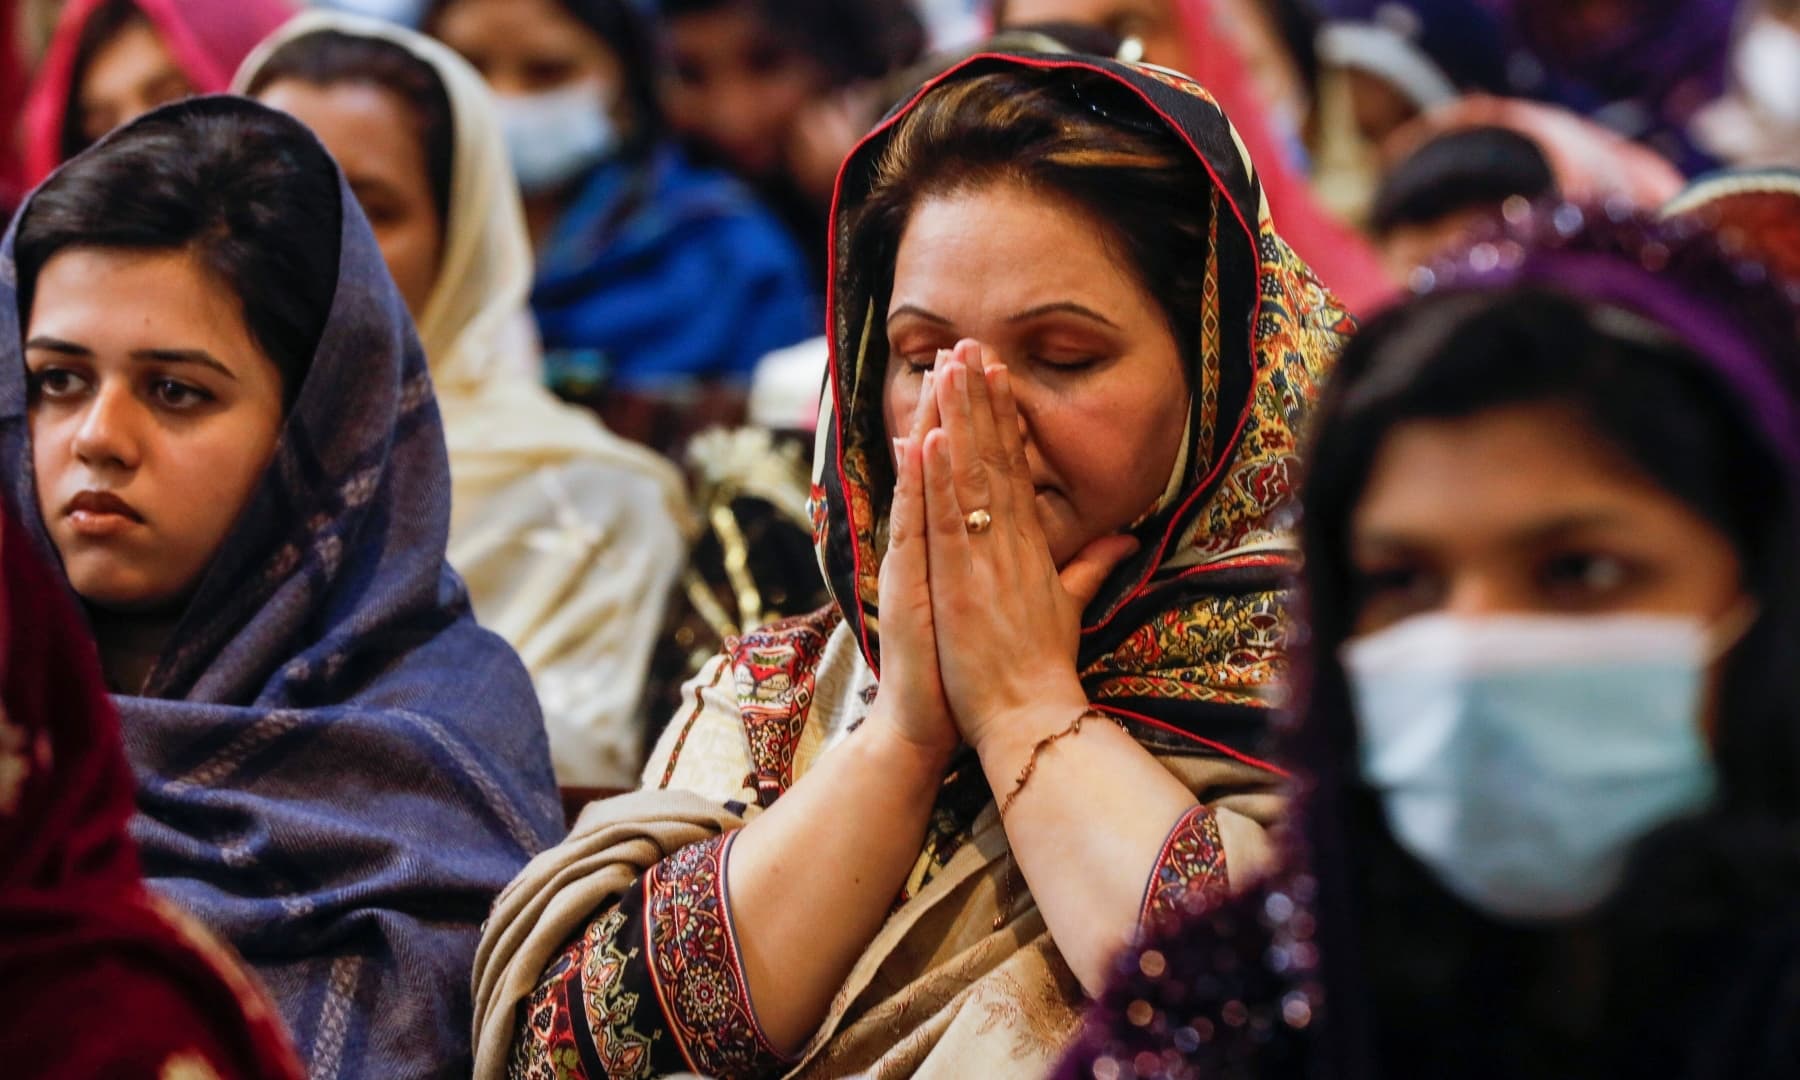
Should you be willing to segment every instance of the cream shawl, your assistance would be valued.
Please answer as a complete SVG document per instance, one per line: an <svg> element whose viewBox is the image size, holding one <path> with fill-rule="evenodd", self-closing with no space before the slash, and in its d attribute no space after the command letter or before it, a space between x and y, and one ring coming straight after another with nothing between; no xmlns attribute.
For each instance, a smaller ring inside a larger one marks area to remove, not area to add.
<svg viewBox="0 0 1800 1080"><path fill-rule="evenodd" d="M690 526L682 479L673 464L605 430L593 415L558 401L529 374L536 368L536 336L527 305L534 263L519 197L489 90L476 72L454 52L424 36L374 20L312 10L293 19L246 60L233 85L240 93L279 47L311 33L331 31L394 42L431 67L442 80L453 111L455 150L442 261L437 282L418 323L444 422L453 485L449 562L464 577L479 621L514 645L531 674L545 714L558 781L564 786L617 787L631 784L639 761L639 699L669 590L684 563Z"/></svg>
<svg viewBox="0 0 1800 1080"><path fill-rule="evenodd" d="M908 902L893 914L858 962L791 1076L1041 1077L1053 1066L1076 1025L1085 1001L1011 858L997 809L990 801L973 822L970 837ZM743 825L759 812L748 778L755 770L742 716L746 699L789 693L792 686L751 686L723 655L707 664L683 694L693 705L668 727L645 769L641 791L588 805L564 843L538 856L500 896L485 929L474 967L476 1080L505 1080L520 1007L567 942L653 865L682 848ZM1169 755L1159 759L1215 810L1233 889L1244 887L1271 869L1272 850L1266 830L1279 815L1284 801L1272 774L1228 758ZM875 680L848 625L838 624L819 657L804 725L795 735L793 766L796 782L866 715Z"/></svg>

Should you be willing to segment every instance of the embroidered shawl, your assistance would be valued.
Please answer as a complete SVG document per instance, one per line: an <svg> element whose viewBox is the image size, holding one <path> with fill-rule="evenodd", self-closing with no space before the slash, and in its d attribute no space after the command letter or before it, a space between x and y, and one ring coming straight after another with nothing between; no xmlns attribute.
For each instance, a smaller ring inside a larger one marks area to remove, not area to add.
<svg viewBox="0 0 1800 1080"><path fill-rule="evenodd" d="M542 723L526 671L503 641L475 625L461 582L445 564L449 484L443 432L422 351L366 221L341 180L341 221L320 223L340 235L338 283L329 320L267 470L198 586L141 696L116 697L139 794L132 830L152 884L237 948L268 983L314 1076L435 1076L467 1068L468 967L490 900L532 854L559 836L561 821ZM43 552L55 554L36 508L11 231L0 254L0 454L8 494ZM166 107L201 114L263 108L241 99L214 97Z"/></svg>
<svg viewBox="0 0 1800 1080"><path fill-rule="evenodd" d="M1134 735L1158 745L1234 755L1258 754L1266 718L1285 668L1284 589L1297 564L1286 516L1297 471L1300 428L1353 321L1276 232L1254 167L1223 113L1203 87L1168 70L1090 58L982 55L952 69L920 90L913 103L944 82L1012 67L1101 73L1128 89L1177 134L1213 180L1212 190L1195 194L1213 207L1213 238L1203 331L1189 383L1194 389L1179 495L1135 528L1142 548L1113 574L1085 616L1078 664L1091 701L1133 724ZM878 574L892 481L880 401L887 358L871 277L853 266L833 266L831 373L821 409L813 495L815 533L824 574L870 665L879 670ZM851 155L840 180L836 219L853 212L867 192L872 169L909 102L890 115Z"/></svg>
<svg viewBox="0 0 1800 1080"><path fill-rule="evenodd" d="M835 270L837 329L812 512L836 606L734 639L686 688L687 703L665 732L635 793L589 806L566 842L538 857L498 900L476 961L477 1077L649 1075L674 1052L706 1075L1043 1075L1074 1028L1082 996L1008 854L1003 824L977 770L948 778L924 846L892 917L866 950L815 1036L796 1061L776 1062L758 1043L719 884L731 832L775 800L865 717L878 685L877 538L888 487L879 421L880 346L856 352L871 297L850 266ZM1147 551L1121 568L1088 615L1081 660L1089 695L1129 726L1205 804L1176 825L1146 889L1147 907L1199 880L1220 888L1267 869L1268 829L1282 814L1278 777L1255 758L1282 669L1284 588L1296 562L1285 519L1299 426L1350 320L1270 229L1251 170L1217 109L1198 86L1170 73L1095 61L986 55L949 72L945 80L1009 65L1100 70L1129 87L1187 138L1217 181L1219 302L1204 343L1189 464L1167 509L1141 525ZM840 183L840 211L888 131L893 117L853 156Z"/></svg>

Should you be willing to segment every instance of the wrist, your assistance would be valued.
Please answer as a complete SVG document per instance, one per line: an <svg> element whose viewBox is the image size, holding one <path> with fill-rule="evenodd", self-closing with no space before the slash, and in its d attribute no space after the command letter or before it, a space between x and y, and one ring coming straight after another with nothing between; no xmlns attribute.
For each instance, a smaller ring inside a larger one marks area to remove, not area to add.
<svg viewBox="0 0 1800 1080"><path fill-rule="evenodd" d="M907 787L928 783L933 789L941 781L961 743L955 736L954 728L948 728L949 734L942 738L926 739L906 729L891 712L891 708L878 696L867 719L855 734L871 753L880 759L887 771Z"/></svg>
<svg viewBox="0 0 1800 1080"><path fill-rule="evenodd" d="M1038 694L1031 700L992 715L982 728L980 739L973 744L986 768L1014 766L1045 738L1067 728L1073 721L1091 707L1084 690L1076 683Z"/></svg>

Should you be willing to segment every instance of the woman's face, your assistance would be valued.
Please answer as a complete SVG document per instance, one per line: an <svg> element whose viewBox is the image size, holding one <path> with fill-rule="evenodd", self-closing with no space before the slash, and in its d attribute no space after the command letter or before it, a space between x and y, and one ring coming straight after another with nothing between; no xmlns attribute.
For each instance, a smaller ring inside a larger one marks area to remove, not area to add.
<svg viewBox="0 0 1800 1080"><path fill-rule="evenodd" d="M1565 406L1534 404L1500 407L1465 418L1409 421L1396 426L1381 443L1350 525L1350 552L1358 634L1372 633L1419 614L1446 613L1467 616L1506 614L1607 615L1630 613L1694 616L1710 623L1728 614L1740 600L1742 571L1731 541L1682 502L1664 491Z"/></svg>
<svg viewBox="0 0 1800 1080"><path fill-rule="evenodd" d="M75 105L79 112L81 133L91 143L115 128L168 103L192 95L195 89L147 18L133 18L92 54L76 92Z"/></svg>
<svg viewBox="0 0 1800 1080"><path fill-rule="evenodd" d="M438 274L444 232L433 193L426 153L412 109L397 94L368 83L344 83L322 86L290 79L269 84L257 97L264 103L293 115L312 130L337 161L375 233L386 264L415 320L422 316Z"/></svg>
<svg viewBox="0 0 1800 1080"><path fill-rule="evenodd" d="M282 422L283 389L277 368L255 344L244 323L238 298L185 252L141 252L76 248L53 255L40 271L26 329L25 354L30 389L29 419L40 511L74 588L86 601L111 610L160 610L178 603L193 589L234 523L275 450Z"/></svg>
<svg viewBox="0 0 1800 1080"><path fill-rule="evenodd" d="M434 21L433 33L475 67L498 95L519 97L558 90L585 83L593 84L605 101L617 101L625 79L621 61L606 41L554 0L453 0Z"/></svg>
<svg viewBox="0 0 1800 1080"><path fill-rule="evenodd" d="M1179 452L1189 405L1181 355L1162 309L1109 246L1106 225L1072 203L1014 184L1002 183L928 199L917 206L901 237L886 328L889 351L883 417L889 432L903 432L917 402L923 373L932 368L937 352L970 337L995 349L1011 374L1042 527L1057 565L1065 564L1091 541L1129 528L1165 490Z"/></svg>
<svg viewBox="0 0 1800 1080"><path fill-rule="evenodd" d="M738 3L666 20L670 59L663 82L665 103L672 126L680 135L722 156L736 171L755 178L773 174L782 167L793 126L804 109L829 88L824 69L780 41L747 4Z"/></svg>

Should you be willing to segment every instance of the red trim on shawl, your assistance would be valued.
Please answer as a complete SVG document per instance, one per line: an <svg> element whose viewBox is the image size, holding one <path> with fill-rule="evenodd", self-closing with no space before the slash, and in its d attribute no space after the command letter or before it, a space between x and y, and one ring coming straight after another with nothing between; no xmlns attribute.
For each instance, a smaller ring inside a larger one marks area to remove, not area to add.
<svg viewBox="0 0 1800 1080"><path fill-rule="evenodd" d="M1132 711L1105 704L1094 704L1094 708L1113 716L1133 721L1195 742L1231 759L1269 772L1284 779L1289 779L1292 775L1290 771L1272 763L1234 749L1222 743L1199 736L1175 726Z"/></svg>
<svg viewBox="0 0 1800 1080"><path fill-rule="evenodd" d="M828 218L830 233L828 240L825 311L828 358L827 373L833 401L832 424L833 467L838 475L839 487L849 528L852 569L850 607L846 607L846 598L836 598L840 610L854 610L859 644L862 654L879 680L879 662L870 646L860 588L862 569L860 546L856 541L855 511L849 481L843 465L845 451L843 390L839 376L840 364L836 309L839 253L838 230L845 180L852 164L867 144L881 135L917 103L918 98L938 81L934 79L919 90L905 107L878 125L857 142L841 164L833 188L832 202ZM828 516L823 544L828 552L830 541L830 526ZM821 569L828 584L832 575L822 559Z"/></svg>
<svg viewBox="0 0 1800 1080"><path fill-rule="evenodd" d="M1298 567L1298 560L1292 556L1280 554L1250 554L1190 568L1166 580L1170 582L1182 581L1214 573L1222 573L1236 570L1273 567L1294 568Z"/></svg>

